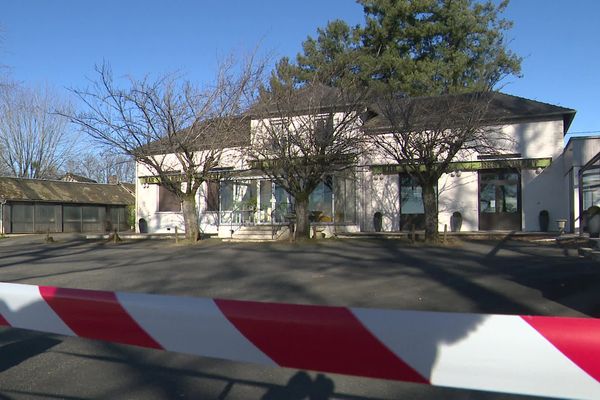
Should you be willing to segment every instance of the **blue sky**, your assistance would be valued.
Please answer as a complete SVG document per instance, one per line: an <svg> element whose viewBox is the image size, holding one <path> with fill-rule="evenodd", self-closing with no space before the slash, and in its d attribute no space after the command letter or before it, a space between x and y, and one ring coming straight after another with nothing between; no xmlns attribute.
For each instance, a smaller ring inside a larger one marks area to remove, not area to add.
<svg viewBox="0 0 600 400"><path fill-rule="evenodd" d="M213 76L217 60L231 53L246 52L259 46L261 52L281 56L294 56L300 49L302 41L330 20L339 18L355 25L363 20L362 8L352 0L309 0L297 1L275 0L248 1L236 0L207 1L107 0L100 1L68 0L26 0L18 1L0 0L0 65L8 66L11 77L28 85L49 85L61 90L68 87L84 87L86 76L92 76L94 64L109 61L116 74L140 76L177 71L198 82L208 81ZM511 49L523 57L523 78L510 78L503 90L508 93L576 109L578 113L570 132L600 132L600 16L600 0L513 0L504 16L514 22L514 27L508 34Z"/></svg>

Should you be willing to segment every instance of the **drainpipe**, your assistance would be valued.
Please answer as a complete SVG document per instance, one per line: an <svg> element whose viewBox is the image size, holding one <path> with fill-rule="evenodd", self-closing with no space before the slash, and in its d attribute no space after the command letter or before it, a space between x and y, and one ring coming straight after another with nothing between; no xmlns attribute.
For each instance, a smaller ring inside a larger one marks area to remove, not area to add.
<svg viewBox="0 0 600 400"><path fill-rule="evenodd" d="M7 202L7 200L3 198L1 199L0 200L0 222L1 228L0 235L2 235L3 236L5 232L4 219L4 206Z"/></svg>
<svg viewBox="0 0 600 400"><path fill-rule="evenodd" d="M584 167L580 167L578 174L577 181L578 179L578 206L579 210L578 214L579 224L579 233L580 237L584 233L583 229L583 225L584 221L582 217L583 213L584 213L583 206L583 176L582 172L584 171Z"/></svg>

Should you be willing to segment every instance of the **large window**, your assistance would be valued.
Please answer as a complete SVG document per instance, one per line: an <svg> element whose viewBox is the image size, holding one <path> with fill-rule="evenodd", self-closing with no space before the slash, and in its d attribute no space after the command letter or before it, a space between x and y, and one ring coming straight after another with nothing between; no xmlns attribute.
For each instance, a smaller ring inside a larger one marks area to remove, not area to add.
<svg viewBox="0 0 600 400"><path fill-rule="evenodd" d="M400 208L401 212L400 217L400 230L425 229L424 206L422 196L422 187L418 184L417 180L409 175L401 174L399 178L400 186ZM437 184L434 188L437 198Z"/></svg>
<svg viewBox="0 0 600 400"><path fill-rule="evenodd" d="M311 194L309 198L309 208L311 221L320 222L332 222L333 218L332 199L333 201L332 178L328 176L325 181L320 183L317 187Z"/></svg>
<svg viewBox="0 0 600 400"><path fill-rule="evenodd" d="M234 201L233 197L234 191L233 193L234 186L233 182L228 181L224 181L220 183L220 207L222 211L232 211L234 207Z"/></svg>
<svg viewBox="0 0 600 400"><path fill-rule="evenodd" d="M586 168L581 174L581 181L582 204L583 210L586 210L590 207L596 205L600 205L600 166L596 165L593 165Z"/></svg>
<svg viewBox="0 0 600 400"><path fill-rule="evenodd" d="M415 179L409 176L401 176L400 181L401 191L400 189L401 203L401 214L424 214L424 206L422 198L422 187L417 183Z"/></svg>
<svg viewBox="0 0 600 400"><path fill-rule="evenodd" d="M159 186L159 190L158 209L159 212L181 212L181 202L179 198L172 192L168 190L162 186Z"/></svg>
<svg viewBox="0 0 600 400"><path fill-rule="evenodd" d="M484 170L479 172L479 230L521 230L521 224L520 175L518 171L506 169L500 170Z"/></svg>
<svg viewBox="0 0 600 400"><path fill-rule="evenodd" d="M517 213L519 210L519 199L518 195L519 187L519 175L515 172L500 171L498 172L480 172L480 213Z"/></svg>
<svg viewBox="0 0 600 400"><path fill-rule="evenodd" d="M339 176L334 179L335 209L335 223L356 223L356 185L353 177L347 177Z"/></svg>

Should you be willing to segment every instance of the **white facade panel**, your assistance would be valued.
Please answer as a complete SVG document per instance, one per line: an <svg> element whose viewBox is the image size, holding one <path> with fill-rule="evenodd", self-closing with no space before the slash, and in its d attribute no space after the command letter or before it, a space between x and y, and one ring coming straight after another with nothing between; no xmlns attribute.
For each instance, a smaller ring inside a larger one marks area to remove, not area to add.
<svg viewBox="0 0 600 400"><path fill-rule="evenodd" d="M562 162L560 158L552 163L552 165L546 168L538 174L536 170L526 170L522 171L522 185L523 231L539 231L539 213L543 210L548 210L550 218L549 231L558 231L556 219L569 219L568 189L565 184L563 176L564 172Z"/></svg>
<svg viewBox="0 0 600 400"><path fill-rule="evenodd" d="M461 231L473 231L478 230L478 176L477 172L465 171L461 171L458 177L456 173L452 174L444 174L439 181L438 186L438 208L439 212L438 216L439 230L443 231L445 224L449 232L451 229L451 218L454 212L459 212L462 217Z"/></svg>
<svg viewBox="0 0 600 400"><path fill-rule="evenodd" d="M499 136L505 139L499 151L514 160L552 158L552 164L544 169L523 169L519 171L521 182L520 191L521 227L522 231L540 231L539 214L543 209L550 213L550 230L557 230L556 219L568 219L567 227L577 226L577 211L573 212L578 203L577 182L577 168L600 150L600 139L587 147L574 142L563 155L564 128L562 116L556 116L554 120L533 119L528 121L516 122L499 127ZM373 174L369 166L396 163L380 153L373 152L361 160L361 167L357 168L356 196L358 213L357 221L362 231L375 231L376 215L381 215L381 230L387 232L400 230L402 210L400 179L398 174ZM475 231L479 229L479 171L455 171L441 176L438 185L439 231L443 231L445 225L450 232L453 213L459 212L462 218L461 231ZM136 183L138 220L144 218L147 222L149 232L172 232L175 226L183 231L183 218L181 213L158 213L158 185L141 184L139 178ZM207 185L203 184L197 196L199 218L202 231L207 233L228 232L232 231L231 221L219 227L219 212L206 210ZM227 149L219 167L242 171L249 169L248 160L240 149ZM454 161L479 161L481 155L469 153ZM138 177L154 175L149 170L138 164ZM250 121L253 132L260 128L257 121ZM176 160L171 154L166 161L176 166Z"/></svg>

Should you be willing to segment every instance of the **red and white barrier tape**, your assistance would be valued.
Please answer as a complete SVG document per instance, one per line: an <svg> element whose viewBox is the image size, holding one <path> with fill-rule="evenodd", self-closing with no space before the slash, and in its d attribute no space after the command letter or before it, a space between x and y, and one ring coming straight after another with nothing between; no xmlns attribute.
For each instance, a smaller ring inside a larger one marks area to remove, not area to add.
<svg viewBox="0 0 600 400"><path fill-rule="evenodd" d="M600 399L600 319L518 316L425 312L300 305L108 292L16 284L0 283L0 325L100 340L244 362L461 388L565 398Z"/></svg>

